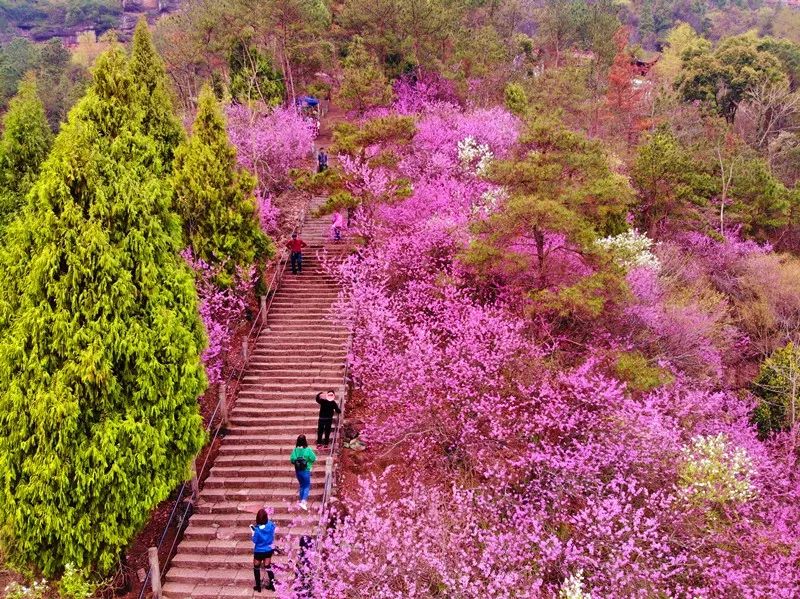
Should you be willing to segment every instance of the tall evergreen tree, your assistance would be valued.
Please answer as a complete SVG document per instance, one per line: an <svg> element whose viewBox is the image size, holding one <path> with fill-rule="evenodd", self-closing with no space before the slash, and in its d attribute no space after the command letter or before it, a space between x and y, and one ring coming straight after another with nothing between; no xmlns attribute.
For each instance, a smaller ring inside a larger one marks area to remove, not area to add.
<svg viewBox="0 0 800 599"><path fill-rule="evenodd" d="M175 150L185 137L183 128L175 114L164 65L153 44L152 39L146 20L142 18L138 23L134 33L130 65L131 74L139 92L139 99L144 110L143 131L155 140L160 157L166 166L171 164Z"/></svg>
<svg viewBox="0 0 800 599"><path fill-rule="evenodd" d="M254 194L256 179L237 165L235 148L229 142L221 109L210 88L206 87L201 93L198 110L191 138L176 150L173 181L177 209L183 220L185 238L196 256L213 265L225 265L227 272L232 273L236 266L250 266L258 257L271 250L269 240L260 229L256 214Z"/></svg>
<svg viewBox="0 0 800 599"><path fill-rule="evenodd" d="M0 532L5 550L16 562L33 562L51 576L69 562L107 573L151 512L189 473L189 462L204 444L204 432L196 398L207 387L200 356L205 341L191 274L179 258L180 223L170 209L170 189L158 158L156 144L142 132L143 111L136 101L137 91L123 52L116 47L98 59L91 88L69 115L30 195L22 216L8 228L6 245L0 252L0 416Z"/></svg>
<svg viewBox="0 0 800 599"><path fill-rule="evenodd" d="M52 134L49 127L43 105L39 97L35 77L28 76L21 81L17 95L11 100L8 111L3 119L4 125L3 137L0 141L0 213L0 226L21 209L25 195L33 184L52 144Z"/></svg>

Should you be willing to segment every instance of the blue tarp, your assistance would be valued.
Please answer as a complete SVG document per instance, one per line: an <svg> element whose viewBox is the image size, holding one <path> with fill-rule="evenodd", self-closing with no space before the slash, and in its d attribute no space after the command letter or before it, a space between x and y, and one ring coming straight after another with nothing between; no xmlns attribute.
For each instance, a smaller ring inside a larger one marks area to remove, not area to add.
<svg viewBox="0 0 800 599"><path fill-rule="evenodd" d="M298 97L296 101L298 105L305 107L314 107L318 105L320 101L316 98L311 96L301 96L303 97Z"/></svg>

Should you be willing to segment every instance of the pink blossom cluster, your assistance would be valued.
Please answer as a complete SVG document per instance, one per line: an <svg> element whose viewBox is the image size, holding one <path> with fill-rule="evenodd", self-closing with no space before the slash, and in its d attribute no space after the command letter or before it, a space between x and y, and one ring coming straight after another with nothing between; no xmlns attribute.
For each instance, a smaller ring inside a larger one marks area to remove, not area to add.
<svg viewBox="0 0 800 599"><path fill-rule="evenodd" d="M232 286L223 288L217 284L216 279L222 268L213 267L201 259L195 257L190 248L186 248L181 254L186 263L191 267L195 275L195 284L199 301L199 312L205 328L207 337L207 345L201 356L210 384L216 384L222 381L225 359L229 351L238 327L245 318L249 300L253 295L255 280L255 268L242 269L237 272Z"/></svg>
<svg viewBox="0 0 800 599"><path fill-rule="evenodd" d="M419 112L419 129L392 176L410 178L414 192L407 198L355 216L355 224L370 240L335 271L344 286L338 313L354 327L350 366L365 420L361 432L378 475L362 477L357 491L350 491L312 559L316 566L309 594L286 578L279 589L280 597L338 598L353 594L388 599L411 597L565 597L579 587L585 598L790 598L800 596L800 484L794 451L783 435L762 442L751 423L752 397L725 387L724 374L745 338L730 321L725 296L714 286L703 298L680 292L680 285L713 280L713 268L736 271L742 261L770 250L733 239L718 241L692 236L665 242L657 250L662 269L632 268L626 276L631 295L603 326L554 336L555 323L532 321L512 299L520 290L497 289L489 299L462 262L477 204L492 187L458 166L457 143L468 134L501 157L517 142L518 124L502 108L485 111L436 106ZM603 356L621 348L640 352L671 373L670 379L648 391L630 390ZM568 283L591 273L552 254ZM697 454L702 447L722 447L715 458ZM733 472L726 471L726 455L745 465ZM376 174L359 174L365 184Z"/></svg>
<svg viewBox="0 0 800 599"><path fill-rule="evenodd" d="M252 109L244 105L236 104L227 107L228 132L231 143L236 147L239 163L257 176L260 188L265 192L282 189L289 183L289 170L301 164L311 153L316 132L311 123L294 109L277 107L273 109L259 108Z"/></svg>
<svg viewBox="0 0 800 599"><path fill-rule="evenodd" d="M457 106L459 102L454 83L438 74L420 69L411 74L400 78L394 83L393 88L395 100L392 107L393 113L406 115L424 112L435 106L440 106L444 105Z"/></svg>

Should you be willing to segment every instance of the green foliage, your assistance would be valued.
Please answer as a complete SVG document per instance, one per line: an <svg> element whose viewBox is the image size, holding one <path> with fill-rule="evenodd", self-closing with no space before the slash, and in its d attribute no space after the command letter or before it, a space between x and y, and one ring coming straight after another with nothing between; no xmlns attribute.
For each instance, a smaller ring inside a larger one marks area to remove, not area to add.
<svg viewBox="0 0 800 599"><path fill-rule="evenodd" d="M247 41L237 40L232 48L229 59L230 73L230 91L232 99L244 103L261 102L268 106L276 106L282 102L285 92L282 76L275 69L271 60L260 52Z"/></svg>
<svg viewBox="0 0 800 599"><path fill-rule="evenodd" d="M788 224L790 219L793 197L789 190L773 176L766 161L759 157L745 158L734 171L730 193L732 204L729 209L729 214L744 227L745 232L757 238L766 239L767 235Z"/></svg>
<svg viewBox="0 0 800 599"><path fill-rule="evenodd" d="M256 217L254 191L256 184L255 177L237 165L235 148L229 142L221 109L209 87L202 90L191 137L177 149L175 156L173 182L175 194L175 206L183 220L185 238L195 255L211 265L224 265L228 275L234 274L236 267L247 267L271 251L271 244L260 228ZM219 281L225 284L231 281Z"/></svg>
<svg viewBox="0 0 800 599"><path fill-rule="evenodd" d="M463 31L460 25L466 9L466 3L447 0L346 0L336 20L350 36L362 36L365 45L377 56L379 62L391 77L396 77L419 65L434 69L444 62L446 50L451 41L459 38Z"/></svg>
<svg viewBox="0 0 800 599"><path fill-rule="evenodd" d="M15 582L10 583L4 590L4 599L44 599L49 589L46 581L33 581L30 585L25 585Z"/></svg>
<svg viewBox="0 0 800 599"><path fill-rule="evenodd" d="M362 155L366 147L379 143L386 145L406 145L411 141L416 133L416 126L414 118L410 116L388 115L367 120L358 125L347 123L338 124L334 131L331 152L335 154Z"/></svg>
<svg viewBox="0 0 800 599"><path fill-rule="evenodd" d="M620 303L626 296L627 289L623 278L615 271L601 271L584 277L573 284L564 286L558 289L540 289L530 294L531 302L530 313L537 315L543 315L566 322L585 324L602 317L610 305Z"/></svg>
<svg viewBox="0 0 800 599"><path fill-rule="evenodd" d="M665 47L659 60L654 67L656 72L667 84L672 85L676 80L680 74L682 66L682 55L685 50L697 44L700 38L694 29L688 23L677 23L669 32L666 36L665 43Z"/></svg>
<svg viewBox="0 0 800 599"><path fill-rule="evenodd" d="M754 419L760 434L765 437L772 432L790 429L797 421L800 413L800 349L793 342L775 351L762 363L758 376L754 382L753 392L761 399L754 413Z"/></svg>
<svg viewBox="0 0 800 599"><path fill-rule="evenodd" d="M706 514L707 518L716 519L716 508L727 503L743 503L754 497L756 491L751 483L754 472L752 461L744 448L738 447L734 448L723 433L711 436L697 436L693 438L690 445L684 448L682 458L678 470L678 487L684 498L692 505L709 507L711 511Z"/></svg>
<svg viewBox="0 0 800 599"><path fill-rule="evenodd" d="M189 464L206 440L196 398L207 388L200 355L205 342L192 275L179 257L181 225L171 210L171 192L154 141L142 133L143 112L136 99L138 91L121 50L114 48L98 60L89 92L70 113L32 191L23 215L9 229L0 255L0 405L0 516L2 543L14 563L34 563L49 577L70 564L104 574L115 566L122 551L146 521L152 509L189 475Z"/></svg>
<svg viewBox="0 0 800 599"><path fill-rule="evenodd" d="M350 193L342 190L332 193L325 202L318 208L314 212L315 216L322 216L338 212L343 209L349 211L359 206L359 199L355 197Z"/></svg>
<svg viewBox="0 0 800 599"><path fill-rule="evenodd" d="M516 159L494 162L490 169L491 179L508 190L510 198L502 209L494 212L484 221L479 221L475 227L476 238L471 245L465 259L485 274L521 279L524 285L540 290L549 287L549 266L551 253L565 249L553 248L546 243L547 234L563 234L568 245L588 259L596 252L595 242L598 232L613 234L624 229L624 218L632 199L632 192L625 178L611 170L607 157L599 144L568 130L561 123L537 117L530 121L521 141L524 148ZM572 294L591 295L596 290L587 282L583 287L574 289ZM599 278L593 283L609 282Z"/></svg>
<svg viewBox="0 0 800 599"><path fill-rule="evenodd" d="M172 162L175 150L185 137L183 127L175 114L169 91L169 86L163 62L155 48L145 19L140 19L134 33L130 64L130 70L138 92L138 100L144 111L142 124L143 132L155 141L164 169L168 170Z"/></svg>
<svg viewBox="0 0 800 599"><path fill-rule="evenodd" d="M99 585L92 582L85 571L75 568L73 564L69 563L65 566L64 573L58 584L59 595L64 599L88 599L93 597Z"/></svg>
<svg viewBox="0 0 800 599"><path fill-rule="evenodd" d="M35 70L39 87L39 93L45 108L49 124L53 130L57 131L58 127L66 118L69 110L85 92L90 80L90 75L85 68L73 62L69 51L63 44L60 39L52 39L39 47L39 62Z"/></svg>
<svg viewBox="0 0 800 599"><path fill-rule="evenodd" d="M18 94L11 102L3 121L4 125L3 136L0 142L0 216L0 225L19 212L23 204L25 196L35 181L41 165L49 153L52 142L52 136L41 101L38 96L36 80L31 76L21 82Z"/></svg>
<svg viewBox="0 0 800 599"><path fill-rule="evenodd" d="M39 64L40 57L38 46L25 38L15 38L9 43L0 48L0 96L4 104L16 93L19 82L25 73L36 68Z"/></svg>
<svg viewBox="0 0 800 599"><path fill-rule="evenodd" d="M51 40L44 44L37 45L24 38L17 38L0 48L0 106L5 107L10 99L16 92L19 84L26 72L34 71L39 85L39 91L51 128L56 130L60 122L65 119L68 110L84 92L89 79L88 74L82 67L71 63L70 53L59 39Z"/></svg>
<svg viewBox="0 0 800 599"><path fill-rule="evenodd" d="M0 5L0 13L6 18L8 23L15 27L24 26L34 34L45 35L55 30L82 26L96 29L101 32L117 26L122 7L120 2L113 0L1 0Z"/></svg>
<svg viewBox="0 0 800 599"><path fill-rule="evenodd" d="M701 101L710 107L729 122L733 122L739 105L749 91L764 82L779 83L787 79L780 61L774 54L762 48L758 39L750 35L725 38L714 50L709 43L701 39L684 51L683 58L682 71L676 83L685 101Z"/></svg>
<svg viewBox="0 0 800 599"><path fill-rule="evenodd" d="M313 195L330 195L337 190L344 188L344 181L343 176L340 170L333 165L326 170L320 173L310 171L307 169L293 169L290 173L296 187Z"/></svg>
<svg viewBox="0 0 800 599"><path fill-rule="evenodd" d="M344 108L362 114L369 108L388 104L392 98L392 89L377 62L367 50L363 39L359 36L354 36L349 46L348 54L343 62L344 70L341 86L336 95L337 103Z"/></svg>
<svg viewBox="0 0 800 599"><path fill-rule="evenodd" d="M665 218L684 219L689 217L691 207L697 205L705 205L715 188L715 182L709 173L678 140L668 127L661 127L652 133L638 149L631 172L631 177L639 196L639 210L645 227L651 230Z"/></svg>
<svg viewBox="0 0 800 599"><path fill-rule="evenodd" d="M672 375L665 369L651 365L648 359L638 351L620 353L614 363L614 374L622 381L626 383L629 389L642 392L647 392L660 386L671 383L673 379Z"/></svg>
<svg viewBox="0 0 800 599"><path fill-rule="evenodd" d="M504 90L504 102L509 111L519 116L523 115L527 112L528 106L528 99L524 89L521 85L514 83L509 83Z"/></svg>

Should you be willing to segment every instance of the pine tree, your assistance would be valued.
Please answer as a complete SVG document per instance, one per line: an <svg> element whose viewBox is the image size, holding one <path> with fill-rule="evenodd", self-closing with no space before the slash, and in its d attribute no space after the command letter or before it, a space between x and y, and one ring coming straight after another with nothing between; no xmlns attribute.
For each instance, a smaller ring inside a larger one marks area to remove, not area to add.
<svg viewBox="0 0 800 599"><path fill-rule="evenodd" d="M229 142L221 109L210 88L206 87L201 93L198 110L191 138L176 150L173 181L177 209L183 220L185 238L197 257L212 265L224 265L229 275L238 266L250 266L271 247L268 239L260 229L256 214L254 192L256 181L253 175L237 166L235 149Z"/></svg>
<svg viewBox="0 0 800 599"><path fill-rule="evenodd" d="M143 115L124 52L115 47L97 60L92 87L69 115L31 192L22 216L9 227L5 246L0 253L0 464L0 517L4 550L16 563L36 563L48 577L69 563L107 573L149 514L189 473L189 463L203 445L205 435L196 399L207 387L200 356L205 341L191 274L179 258L180 223L170 209L171 192L157 156L157 145L141 131Z"/></svg>
<svg viewBox="0 0 800 599"><path fill-rule="evenodd" d="M3 188L0 192L0 225L17 213L23 204L25 196L37 177L41 164L46 158L52 144L52 135L46 117L45 111L38 94L36 82L31 75L21 81L17 95L10 102L9 109L4 118L4 128L2 140L0 144L0 184Z"/></svg>
<svg viewBox="0 0 800 599"><path fill-rule="evenodd" d="M143 127L144 133L152 137L156 142L160 156L165 166L171 165L175 150L185 137L183 127L175 115L163 61L155 49L146 20L142 18L138 23L134 33L130 64L131 74L140 94L139 99L144 110Z"/></svg>
<svg viewBox="0 0 800 599"><path fill-rule="evenodd" d="M350 45L349 52L343 62L344 68L343 80L337 95L337 103L347 109L354 110L362 115L369 108L388 104L392 98L392 89L376 60L367 50L363 39L359 36L354 36Z"/></svg>

